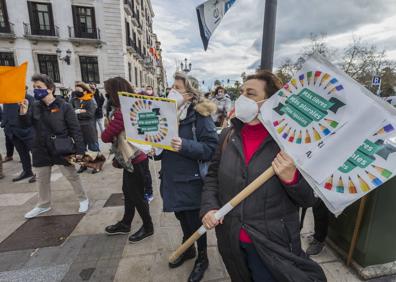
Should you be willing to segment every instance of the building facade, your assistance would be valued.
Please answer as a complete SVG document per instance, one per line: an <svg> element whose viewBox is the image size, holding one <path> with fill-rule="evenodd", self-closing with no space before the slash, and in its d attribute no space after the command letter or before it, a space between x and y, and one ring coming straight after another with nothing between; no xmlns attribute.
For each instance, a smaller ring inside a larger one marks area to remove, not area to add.
<svg viewBox="0 0 396 282"><path fill-rule="evenodd" d="M152 28L152 21L154 14L150 0L39 0L35 1L25 0L0 0L0 65L18 65L25 61L29 62L27 77L27 85L33 73L45 73L52 77L61 91L66 91L74 86L75 81L93 82L101 86L106 79L117 76L123 77L139 88L150 85L159 93L163 92L166 82L161 56L161 45Z"/></svg>

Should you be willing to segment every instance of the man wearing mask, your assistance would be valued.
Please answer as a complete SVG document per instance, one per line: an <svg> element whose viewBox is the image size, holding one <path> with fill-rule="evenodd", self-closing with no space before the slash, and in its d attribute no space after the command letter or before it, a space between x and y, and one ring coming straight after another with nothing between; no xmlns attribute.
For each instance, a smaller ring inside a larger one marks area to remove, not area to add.
<svg viewBox="0 0 396 282"><path fill-rule="evenodd" d="M96 125L99 127L101 134L104 130L104 122L103 118L104 116L103 112L103 108L105 101L105 99L102 93L100 92L95 83L91 83L90 86L90 87L94 93L94 97L96 104L97 107L95 111L95 117Z"/></svg>
<svg viewBox="0 0 396 282"><path fill-rule="evenodd" d="M150 96L155 96L155 94L152 86L148 85L147 85L145 89L145 95Z"/></svg>
<svg viewBox="0 0 396 282"><path fill-rule="evenodd" d="M25 179L30 178L28 183L32 183L36 181L35 177L32 170L32 165L30 153L34 136L34 131L32 127L23 127L20 122L19 117L19 104L3 104L3 112L1 126L4 130L8 143L12 142L20 157L22 164L23 171L16 177L11 181L16 182ZM33 97L26 94L25 98L31 103L34 101ZM11 145L7 144L7 148Z"/></svg>
<svg viewBox="0 0 396 282"><path fill-rule="evenodd" d="M227 94L226 93L224 87L220 86L218 86L215 91L215 95L214 96L211 100L213 102L217 105L217 111L216 113L212 115L212 117L215 123L216 127L223 127L225 121L228 114L231 110L232 106L231 100Z"/></svg>
<svg viewBox="0 0 396 282"><path fill-rule="evenodd" d="M79 212L83 213L87 212L89 205L89 201L85 192L78 174L76 172L75 167L66 160L66 156L76 154L76 159L81 160L84 153L84 146L78 121L72 107L61 98L54 96L55 89L55 85L49 77L43 74L36 74L32 78L35 102L30 102L27 98L19 107L19 118L21 125L25 128L33 127L36 133L32 146L33 166L36 167L39 192L39 200L37 206L29 212L25 214L25 218L32 218L49 211L51 208L51 174L52 166L58 165L61 172L66 178L72 186L74 191L78 198L80 203ZM62 141L63 146L55 146L58 141ZM70 147L70 151L66 153L66 147Z"/></svg>

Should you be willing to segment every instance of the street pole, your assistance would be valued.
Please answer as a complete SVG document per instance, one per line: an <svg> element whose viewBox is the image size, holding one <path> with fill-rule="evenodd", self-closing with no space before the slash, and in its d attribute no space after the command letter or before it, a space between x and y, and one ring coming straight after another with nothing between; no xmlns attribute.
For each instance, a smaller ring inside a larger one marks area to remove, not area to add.
<svg viewBox="0 0 396 282"><path fill-rule="evenodd" d="M265 7L264 17L263 36L262 48L261 61L261 69L272 71L273 67L274 48L275 40L276 17L277 9L277 0L266 0Z"/></svg>

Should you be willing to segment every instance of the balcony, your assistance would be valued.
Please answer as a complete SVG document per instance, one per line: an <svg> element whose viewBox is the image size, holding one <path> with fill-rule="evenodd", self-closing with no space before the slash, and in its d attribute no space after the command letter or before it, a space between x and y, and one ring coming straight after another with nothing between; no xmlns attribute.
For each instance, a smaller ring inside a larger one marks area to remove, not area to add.
<svg viewBox="0 0 396 282"><path fill-rule="evenodd" d="M133 8L131 0L124 0L124 9L127 15L132 16L133 14Z"/></svg>
<svg viewBox="0 0 396 282"><path fill-rule="evenodd" d="M57 26L39 25L35 25L33 26L29 24L25 23L23 23L24 27L24 36L28 39L34 41L36 44L39 40L40 41L59 42L59 27Z"/></svg>
<svg viewBox="0 0 396 282"><path fill-rule="evenodd" d="M128 38L127 41L127 52L134 55L136 57L138 54L138 49L136 45L131 38Z"/></svg>
<svg viewBox="0 0 396 282"><path fill-rule="evenodd" d="M143 30L142 25L140 22L138 22L137 27L137 31L141 36L143 34Z"/></svg>
<svg viewBox="0 0 396 282"><path fill-rule="evenodd" d="M10 25L3 29L0 29L0 40L10 40L10 42L13 42L16 38L15 32L14 29L14 25L13 23L9 23L9 24Z"/></svg>
<svg viewBox="0 0 396 282"><path fill-rule="evenodd" d="M69 40L70 41L76 46L85 45L93 45L97 47L98 48L102 47L103 42L101 40L101 36L100 29L98 28L90 28L85 31L78 30L70 26L68 26L68 30Z"/></svg>
<svg viewBox="0 0 396 282"><path fill-rule="evenodd" d="M131 18L133 25L137 26L139 24L138 19L137 12L134 10L132 10L132 14Z"/></svg>

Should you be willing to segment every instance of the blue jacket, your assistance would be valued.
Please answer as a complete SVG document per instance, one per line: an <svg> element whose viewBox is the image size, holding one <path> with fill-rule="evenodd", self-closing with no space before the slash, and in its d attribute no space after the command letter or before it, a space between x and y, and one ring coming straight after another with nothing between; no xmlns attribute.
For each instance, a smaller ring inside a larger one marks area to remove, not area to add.
<svg viewBox="0 0 396 282"><path fill-rule="evenodd" d="M214 123L210 115L216 110L216 106L211 102L204 100L194 107L192 105L188 110L187 117L179 125L179 136L182 140L182 148L180 152L164 151L161 155L161 170L160 175L161 181L160 190L163 202L165 212L174 212L200 209L202 188L203 188L203 182L200 176L198 161L211 161L218 142L218 137ZM193 125L195 125L197 142L194 140L193 133Z"/></svg>
<svg viewBox="0 0 396 282"><path fill-rule="evenodd" d="M3 104L3 111L2 116L1 125L4 129L5 134L12 139L14 136L30 145L34 138L34 128L30 127L25 128L20 122L19 117L19 104ZM34 103L34 98L26 94L26 99L28 100L30 105Z"/></svg>

